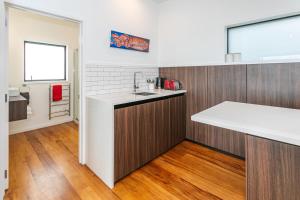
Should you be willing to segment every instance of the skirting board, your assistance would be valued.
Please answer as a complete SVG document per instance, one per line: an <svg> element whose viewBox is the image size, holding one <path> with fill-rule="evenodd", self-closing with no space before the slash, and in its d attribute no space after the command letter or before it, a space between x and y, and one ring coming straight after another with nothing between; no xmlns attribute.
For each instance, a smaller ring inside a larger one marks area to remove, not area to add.
<svg viewBox="0 0 300 200"><path fill-rule="evenodd" d="M38 124L32 125L34 126L27 127L20 129L13 129L9 130L9 134L11 135L24 132L30 131L38 129L45 128L47 127L56 125L65 123L73 121L73 119L71 116L67 118L59 121L53 121L55 122L50 121L45 123Z"/></svg>

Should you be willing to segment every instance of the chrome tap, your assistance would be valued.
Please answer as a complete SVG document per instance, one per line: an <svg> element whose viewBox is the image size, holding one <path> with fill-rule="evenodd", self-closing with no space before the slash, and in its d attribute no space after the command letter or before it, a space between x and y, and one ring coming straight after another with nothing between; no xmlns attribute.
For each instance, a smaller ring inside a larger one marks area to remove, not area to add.
<svg viewBox="0 0 300 200"><path fill-rule="evenodd" d="M137 74L142 74L142 72L134 72L134 82L133 89L134 87L134 91L135 93L138 88L139 90L139 82L138 84L136 78Z"/></svg>

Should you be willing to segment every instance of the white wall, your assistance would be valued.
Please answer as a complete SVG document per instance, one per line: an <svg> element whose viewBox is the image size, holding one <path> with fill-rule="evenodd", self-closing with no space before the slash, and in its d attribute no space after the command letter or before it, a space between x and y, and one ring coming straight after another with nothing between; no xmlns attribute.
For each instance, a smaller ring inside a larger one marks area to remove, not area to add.
<svg viewBox="0 0 300 200"><path fill-rule="evenodd" d="M199 65L214 63L223 63L226 45L225 27L229 25L237 24L277 16L285 15L300 11L300 0L232 0L228 1L218 0L169 0L159 5L159 54L158 58L160 66L176 66Z"/></svg>
<svg viewBox="0 0 300 200"><path fill-rule="evenodd" d="M138 66L148 66L152 67L157 64L158 12L158 5L151 0L84 0L86 1L78 0L29 0L6 0L6 2L16 5L24 7L75 19L82 21L82 52L80 58L83 68L89 63L124 64ZM150 53L143 53L109 48L109 39L111 28L120 31L147 38L151 40L150 49ZM82 133L85 131L85 117L84 113L85 105L85 90L81 87L82 100L80 129ZM85 141L84 134L81 134L80 137L80 145L83 151L79 153L81 162L84 163L85 147ZM4 27L3 24L0 28L0 38L3 42ZM4 1L0 0L0 10L3 10L4 5ZM0 80L5 76L0 73ZM85 77L83 72L81 78ZM0 67L6 67L5 65L1 65ZM4 21L4 15L1 19Z"/></svg>
<svg viewBox="0 0 300 200"><path fill-rule="evenodd" d="M84 0L86 1L78 0L50 0L46 1L34 0L8 0L8 2L30 8L40 10L59 15L77 19L84 21L83 34L84 60L89 63L92 62L99 62L116 63L155 65L157 61L157 47L158 5L150 0ZM115 49L109 47L110 32L112 29L151 39L150 53L145 53Z"/></svg>
<svg viewBox="0 0 300 200"><path fill-rule="evenodd" d="M74 68L73 57L75 49L79 49L79 32L80 34L79 24L63 20L48 17L33 13L27 12L17 9L9 9L9 28L8 32L9 42L9 62L8 66L9 78L8 76L9 87L16 87L20 88L24 82L24 41L44 42L52 44L67 45L67 50L68 68L67 83L71 84L71 114L73 114L73 88L74 84L73 77ZM54 83L25 82L30 90L30 106L32 109L32 115L28 115L28 119L12 122L10 124L10 132L11 134L23 132L56 124L72 121L72 116L66 116L55 118L49 121L49 85ZM55 111L59 111L63 109L68 109L68 106L62 106L58 107L57 106Z"/></svg>

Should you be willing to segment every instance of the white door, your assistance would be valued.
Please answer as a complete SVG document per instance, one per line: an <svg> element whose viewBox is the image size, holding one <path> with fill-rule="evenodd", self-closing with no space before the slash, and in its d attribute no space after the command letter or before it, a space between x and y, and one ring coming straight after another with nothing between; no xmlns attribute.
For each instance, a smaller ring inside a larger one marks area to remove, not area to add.
<svg viewBox="0 0 300 200"><path fill-rule="evenodd" d="M7 24L5 8L4 5L3 0L1 0L0 3L0 59L0 200L4 194L4 190L7 189L8 182L4 175L6 170L8 169L8 105L6 101L5 94L6 96L8 86L7 81L7 45L7 29L6 24Z"/></svg>

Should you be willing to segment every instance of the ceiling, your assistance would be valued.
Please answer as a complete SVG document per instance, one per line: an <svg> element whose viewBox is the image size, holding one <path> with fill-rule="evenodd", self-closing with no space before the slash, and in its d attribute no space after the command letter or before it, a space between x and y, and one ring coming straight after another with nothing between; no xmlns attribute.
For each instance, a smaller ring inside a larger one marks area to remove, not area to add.
<svg viewBox="0 0 300 200"><path fill-rule="evenodd" d="M161 3L166 1L168 0L152 0L157 3Z"/></svg>

